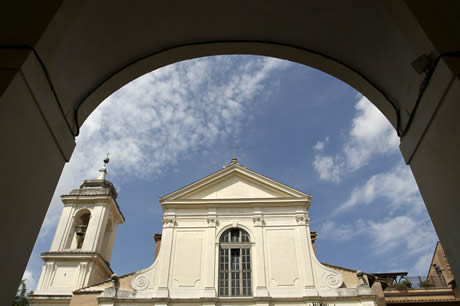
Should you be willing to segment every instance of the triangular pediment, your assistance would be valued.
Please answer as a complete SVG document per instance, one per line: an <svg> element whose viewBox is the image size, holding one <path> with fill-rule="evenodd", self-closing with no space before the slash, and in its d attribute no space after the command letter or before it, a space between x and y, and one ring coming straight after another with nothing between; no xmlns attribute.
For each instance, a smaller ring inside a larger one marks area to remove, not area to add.
<svg viewBox="0 0 460 306"><path fill-rule="evenodd" d="M178 190L161 198L160 202L184 200L214 200L237 199L271 199L308 198L311 196L268 178L253 171L249 170L245 167L235 163L192 184Z"/></svg>
<svg viewBox="0 0 460 306"><path fill-rule="evenodd" d="M225 199L248 198L266 198L289 197L290 195L280 191L263 185L257 182L255 182L233 172L232 174L228 175L210 186L204 186L207 188L202 188L181 198L186 199Z"/></svg>

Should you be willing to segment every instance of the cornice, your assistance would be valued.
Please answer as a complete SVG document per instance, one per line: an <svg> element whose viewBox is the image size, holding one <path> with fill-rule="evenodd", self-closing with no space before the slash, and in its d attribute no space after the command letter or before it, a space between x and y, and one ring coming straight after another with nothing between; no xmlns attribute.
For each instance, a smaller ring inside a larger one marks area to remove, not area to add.
<svg viewBox="0 0 460 306"><path fill-rule="evenodd" d="M29 301L32 300L50 300L50 298L53 302L56 301L60 302L65 301L70 301L72 297L72 295L55 295L37 294L31 294L26 296Z"/></svg>
<svg viewBox="0 0 460 306"><path fill-rule="evenodd" d="M205 177L186 186L164 196L160 198L160 203L167 201L175 200L179 198L195 192L207 185L211 185L216 182L233 173L235 173L252 180L257 183L267 186L277 191L293 197L309 197L311 201L311 196L307 194L272 179L246 168L237 163L231 164L223 169L213 173Z"/></svg>
<svg viewBox="0 0 460 306"><path fill-rule="evenodd" d="M259 297L255 296L243 297L220 297L210 298L202 297L178 298L150 297L146 298L126 297L98 297L98 302L107 302L111 301L124 302L135 302L139 303L145 302L182 303L186 302L195 303L200 303L207 302L227 304L234 303L246 303L265 302L274 303L279 302L304 303L318 301L334 301L338 300L351 301L360 301L364 299L368 299L375 300L376 296L374 295L341 296L316 296L290 297Z"/></svg>
<svg viewBox="0 0 460 306"><path fill-rule="evenodd" d="M292 206L305 205L308 210L311 202L311 197L304 197L302 198L254 198L220 199L189 199L173 200L163 201L161 204L163 208L170 207L193 207L197 206L206 207L212 207L217 205L222 206L230 205L234 207L237 206L243 205L246 207L269 206Z"/></svg>
<svg viewBox="0 0 460 306"><path fill-rule="evenodd" d="M57 251L45 252L41 253L41 258L45 261L54 259L69 260L83 259L90 260L98 262L111 274L113 274L113 271L110 266L110 263L103 258L98 252L84 251L76 250L72 249L74 250Z"/></svg>

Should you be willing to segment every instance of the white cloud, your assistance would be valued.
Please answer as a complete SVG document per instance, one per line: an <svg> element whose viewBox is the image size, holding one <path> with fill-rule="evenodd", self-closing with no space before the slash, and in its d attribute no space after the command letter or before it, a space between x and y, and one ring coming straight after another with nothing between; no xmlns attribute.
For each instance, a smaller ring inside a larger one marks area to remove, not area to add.
<svg viewBox="0 0 460 306"><path fill-rule="evenodd" d="M380 111L365 97L361 96L355 106L356 112L349 135L349 139L344 146L344 151L346 158L347 166L351 172L366 165L374 154L384 154L398 151L399 139L393 127Z"/></svg>
<svg viewBox="0 0 460 306"><path fill-rule="evenodd" d="M340 182L341 168L334 160L331 156L325 156L317 155L314 157L313 166L318 174L321 180L329 181L337 183Z"/></svg>
<svg viewBox="0 0 460 306"><path fill-rule="evenodd" d="M368 99L359 94L359 99L355 106L356 113L352 121L352 126L346 137L343 147L340 153L333 155L323 154L326 142L319 142L313 147L317 153L314 158L313 164L314 168L320 176L321 180L338 183L345 174L353 172L368 164L373 156L396 152L398 151L399 139L393 127L384 116ZM328 171L332 172L329 174L325 173Z"/></svg>
<svg viewBox="0 0 460 306"><path fill-rule="evenodd" d="M352 224L340 224L333 221L322 223L321 230L326 232L325 239L346 240L361 235L360 240L366 237L371 240L369 246L375 254L384 254L399 249L402 254L400 258L420 258L430 253L438 240L432 224L427 214L425 207L410 169L404 163L400 163L388 171L377 174L369 178L364 184L353 189L348 199L332 213L332 217L349 210L355 211L358 206L378 205L386 211L383 221L368 220L364 222L361 218ZM411 271L421 271L424 262L421 258L419 263L413 267Z"/></svg>
<svg viewBox="0 0 460 306"><path fill-rule="evenodd" d="M399 163L389 171L371 176L363 185L354 188L347 200L335 210L335 215L360 205L370 205L376 203L375 200L378 199L382 202L389 204L390 214L402 206L407 210L414 214L418 214L425 211L424 203L419 193L418 187L412 174L410 168L402 163Z"/></svg>
<svg viewBox="0 0 460 306"><path fill-rule="evenodd" d="M363 220L359 219L355 224L339 224L331 220L328 220L321 224L320 228L319 233L321 239L328 239L340 241L347 241L353 239L357 236L364 233L367 227Z"/></svg>
<svg viewBox="0 0 460 306"><path fill-rule="evenodd" d="M134 177L144 177L152 174L161 175L167 169L174 166L178 161L189 157L191 152L204 151L220 140L236 136L242 129L250 111L267 92L267 88L273 88L275 81L267 82L271 76L276 76L275 72L288 66L289 62L272 58L256 57L226 56L203 58L182 62L162 68L138 78L108 97L91 115L85 122L77 139L77 146L70 162L65 167L54 195L39 237L43 237L55 229L62 206L58 196L78 187L82 180L96 176L104 154L110 151L109 178L119 177L119 181Z"/></svg>
<svg viewBox="0 0 460 306"><path fill-rule="evenodd" d="M369 247L374 254L379 255L392 254L396 249L400 255L398 260L410 260L416 263L409 269L410 273L425 275L429 265L428 256L431 260L433 249L438 239L427 213L419 191L409 167L401 162L389 170L372 176L363 184L354 188L347 200L334 211L331 218L347 211L356 212L359 206L362 212L365 206L379 205L379 209L383 209L383 220L372 220L364 221L360 219L353 223L347 224L341 224L330 220L322 224L321 231L325 232L324 238L341 241L355 238L359 235L360 240L370 239Z"/></svg>
<svg viewBox="0 0 460 306"><path fill-rule="evenodd" d="M405 256L419 256L432 250L437 241L437 237L431 222L428 216L422 199L410 169L401 162L388 171L371 176L364 184L353 189L348 199L334 211L333 216L343 213L361 206L376 205L383 206L387 214L383 221L368 221L365 225L365 232L372 242L371 247L377 255L398 248L405 249ZM362 220L353 225L345 225L349 230L358 232L363 226ZM421 263L418 268L413 270L420 270ZM398 212L403 215L394 215Z"/></svg>
<svg viewBox="0 0 460 306"><path fill-rule="evenodd" d="M415 218L407 216L398 216L388 218L382 222L369 221L369 234L373 240L373 248L376 253L383 253L398 247L404 247L408 254L406 255L413 255L425 253L429 250L432 250L437 241L437 237L432 226L431 222L428 218L417 220Z"/></svg>
<svg viewBox="0 0 460 306"><path fill-rule="evenodd" d="M360 219L353 223L347 224L341 224L329 219L320 226L319 234L322 239L327 239L339 241L345 241L357 238L359 235L362 242L366 238L371 240L369 246L374 254L381 255L391 253L394 249L398 248L401 254L401 258L408 258L413 256L420 258L432 253L434 247L437 241L437 237L431 222L428 218L418 218L404 215L388 217L381 222L367 221ZM424 262L421 258L419 262L410 270L420 272L423 267Z"/></svg>
<svg viewBox="0 0 460 306"><path fill-rule="evenodd" d="M27 291L28 292L32 290L35 290L37 284L35 279L33 276L32 272L28 270L26 270L23 275L22 279L25 280L26 287Z"/></svg>
<svg viewBox="0 0 460 306"><path fill-rule="evenodd" d="M327 135L323 141L319 141L313 146L314 150L319 152L323 151L326 146L327 145L329 141L329 137Z"/></svg>
<svg viewBox="0 0 460 306"><path fill-rule="evenodd" d="M404 242L411 232L415 231L416 224L414 220L406 216L398 216L398 217L389 219L381 223L373 222L372 221L368 224L370 225L369 231L371 236L374 236L374 246L377 250L378 253L391 249L395 247Z"/></svg>
<svg viewBox="0 0 460 306"><path fill-rule="evenodd" d="M433 256L433 252L429 252L419 257L415 264L408 272L412 275L418 275L423 277L427 276L428 272L431 262Z"/></svg>
<svg viewBox="0 0 460 306"><path fill-rule="evenodd" d="M367 243L371 251L377 255L388 255L397 250L401 254L399 260L411 260L415 263L409 272L423 275L427 270L437 238L436 234L429 218L410 168L401 161L392 168L384 172L373 175L362 184L354 188L347 199L320 226L319 234L321 238L339 241L346 241L358 239ZM313 161L313 167L319 176L320 180L339 183L345 175L352 173L365 166L374 158L398 152L399 140L394 129L381 112L362 95L355 105L355 113L350 130L346 134L342 148L335 154L326 153L329 138L317 142L313 147L315 154ZM379 205L379 209L385 209L381 220L367 220L359 219L350 223L344 223L332 219L347 211L357 212L358 206L361 212L365 212L364 206Z"/></svg>

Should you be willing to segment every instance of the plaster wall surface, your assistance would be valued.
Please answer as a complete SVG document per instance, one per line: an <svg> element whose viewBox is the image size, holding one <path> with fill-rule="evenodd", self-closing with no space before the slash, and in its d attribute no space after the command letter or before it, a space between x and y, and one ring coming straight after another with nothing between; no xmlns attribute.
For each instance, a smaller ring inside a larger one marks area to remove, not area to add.
<svg viewBox="0 0 460 306"><path fill-rule="evenodd" d="M105 269L95 262L84 258L79 258L72 260L65 260L58 258L56 259L47 260L44 265L37 288L34 292L34 295L71 295L72 291L83 287L94 282L100 282L105 280L110 276Z"/></svg>
<svg viewBox="0 0 460 306"><path fill-rule="evenodd" d="M99 304L97 300L97 298L99 294L88 294L86 295L74 295L71 300L69 305L72 306L79 306L83 305L92 306L98 306Z"/></svg>

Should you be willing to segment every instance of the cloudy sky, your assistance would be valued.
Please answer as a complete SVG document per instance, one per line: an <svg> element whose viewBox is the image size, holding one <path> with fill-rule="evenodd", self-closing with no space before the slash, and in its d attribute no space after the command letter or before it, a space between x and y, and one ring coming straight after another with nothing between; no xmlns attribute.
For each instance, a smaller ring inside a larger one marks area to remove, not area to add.
<svg viewBox="0 0 460 306"><path fill-rule="evenodd" d="M109 177L119 192L118 202L127 220L119 226L111 264L114 271L120 275L144 268L152 264L154 253L153 233L161 233L162 213L158 198L218 170L232 159L232 145L240 146L237 155L240 163L257 172L312 195L313 199L310 210L311 230L318 232L317 249L319 261L369 272L409 271L413 275L426 275L437 238L410 170L404 163L398 148L399 140L390 124L368 100L346 84L326 74L305 66L272 58L252 56L218 56L185 61L165 67L136 79L107 98L92 114L82 127L75 152L63 172L25 273L29 289L35 289L43 263L39 254L49 249L62 207L59 196L75 188L86 178L95 178L105 153L110 152Z"/></svg>

